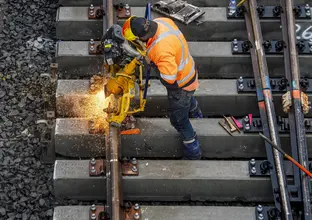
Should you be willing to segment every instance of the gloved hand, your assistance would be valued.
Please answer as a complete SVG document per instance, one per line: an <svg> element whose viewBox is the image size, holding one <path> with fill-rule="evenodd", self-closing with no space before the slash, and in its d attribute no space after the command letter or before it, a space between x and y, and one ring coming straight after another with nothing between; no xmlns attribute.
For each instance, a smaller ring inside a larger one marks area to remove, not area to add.
<svg viewBox="0 0 312 220"><path fill-rule="evenodd" d="M286 114L287 113L289 112L291 107L292 107L292 98L289 90L288 92L283 95L282 98L282 102L283 110ZM309 112L310 108L311 108L310 103L308 100L308 96L303 92L301 92L301 104L303 113L306 114Z"/></svg>

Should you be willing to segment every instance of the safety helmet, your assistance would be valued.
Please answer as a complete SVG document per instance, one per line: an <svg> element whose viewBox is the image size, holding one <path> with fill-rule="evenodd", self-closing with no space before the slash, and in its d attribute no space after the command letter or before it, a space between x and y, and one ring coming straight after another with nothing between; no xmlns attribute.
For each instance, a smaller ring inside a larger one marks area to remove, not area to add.
<svg viewBox="0 0 312 220"><path fill-rule="evenodd" d="M156 33L157 29L158 26L156 22L147 20L146 18L142 17L138 17L132 16L125 22L122 28L122 34L125 39L129 41L133 41L137 39L138 38L143 38L147 39L151 37Z"/></svg>

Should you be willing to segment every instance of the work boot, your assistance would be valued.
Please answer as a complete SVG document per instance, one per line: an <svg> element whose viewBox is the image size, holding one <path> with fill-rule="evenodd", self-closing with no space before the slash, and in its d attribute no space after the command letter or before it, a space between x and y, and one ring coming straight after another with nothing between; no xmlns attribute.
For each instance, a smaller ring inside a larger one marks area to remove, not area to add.
<svg viewBox="0 0 312 220"><path fill-rule="evenodd" d="M191 106L189 114L190 119L191 118L203 118L203 115L201 109L199 107L197 100L193 97L192 96L191 102Z"/></svg>
<svg viewBox="0 0 312 220"><path fill-rule="evenodd" d="M188 160L200 160L201 158L201 151L199 143L197 139L197 137L196 137L189 141L183 141L184 147L184 157L181 159Z"/></svg>

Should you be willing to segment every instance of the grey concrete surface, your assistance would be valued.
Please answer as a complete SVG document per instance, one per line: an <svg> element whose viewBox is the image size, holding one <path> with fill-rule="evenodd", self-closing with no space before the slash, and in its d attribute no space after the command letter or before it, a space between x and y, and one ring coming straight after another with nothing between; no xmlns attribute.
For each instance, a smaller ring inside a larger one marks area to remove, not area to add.
<svg viewBox="0 0 312 220"><path fill-rule="evenodd" d="M56 50L56 61L59 66L59 76L63 78L70 78L82 76L90 76L100 71L100 67L103 62L102 56L90 55L88 53L88 42L84 41L66 42L61 41L57 43Z"/></svg>
<svg viewBox="0 0 312 220"><path fill-rule="evenodd" d="M56 26L56 38L60 40L81 40L100 39L103 33L103 20L88 20L88 7L61 7L57 9Z"/></svg>
<svg viewBox="0 0 312 220"><path fill-rule="evenodd" d="M199 88L196 92L195 95L203 112L204 116L213 116L232 115L237 117L242 116L242 117L250 113L257 117L259 116L259 110L255 93L244 93L238 94L237 92L235 80L200 80ZM90 113L90 106L98 106L99 101L92 96L85 95L88 92L89 80L58 80L58 84L56 93L57 113L58 117L88 117L93 112L95 115L102 111L97 107L97 111L93 111ZM148 91L147 100L145 111L138 114L138 115L146 117L162 117L167 115L167 110L168 104L166 88L161 84L159 80L151 80L151 85ZM282 116L286 116L281 107L281 93L273 93L276 114ZM305 117L312 117L312 112L309 112ZM310 100L312 100L311 94L308 94ZM65 87L67 91L63 91ZM80 91L84 89L84 93Z"/></svg>
<svg viewBox="0 0 312 220"><path fill-rule="evenodd" d="M198 68L200 78L238 78L239 76L252 77L253 73L250 55L232 55L230 42L188 42L191 53L196 63L196 67ZM57 44L56 62L58 63L61 78L80 76L88 76L99 72L99 67L102 61L102 56L90 55L88 53L88 41L70 42L72 41L64 41ZM271 77L284 76L284 61L282 55L267 55L267 62ZM311 75L312 64L310 55L300 55L299 60L300 68L302 76L306 76ZM156 76L155 71L151 76Z"/></svg>
<svg viewBox="0 0 312 220"><path fill-rule="evenodd" d="M197 20L201 24L193 23L186 25L176 20L176 23L188 41L230 41L236 38L243 40L248 40L246 27L244 19L238 20L227 20L227 14L226 7L204 7L205 14ZM70 41L71 40L80 40L101 39L103 32L102 20L88 20L88 7L60 7L58 10L58 14L56 20L56 35L58 39ZM280 27L280 20L275 20L261 19L263 38L266 39L282 39L282 33ZM144 16L145 12L145 7L132 7L132 14L138 16ZM311 20L297 20L296 22L303 30L311 26L312 22ZM154 12L152 14L152 18L162 17L162 15ZM124 20L119 20L118 24L123 25Z"/></svg>
<svg viewBox="0 0 312 220"><path fill-rule="evenodd" d="M229 2L226 0L188 0L187 2L194 5L204 7L212 6L215 7L215 6L224 7L228 6ZM60 4L64 6L87 6L91 4L92 3L96 5L98 5L102 4L102 0L59 0L59 4ZM148 1L146 0L118 0L120 1L116 1L116 3L118 2L127 3L131 5L129 6L145 6ZM280 0L259 0L258 3L259 4L272 5L276 5L280 4ZM303 4L310 3L311 5L311 1L307 0L295 0L294 3L299 4ZM158 1L159 0L151 0L152 3L154 3Z"/></svg>
<svg viewBox="0 0 312 220"><path fill-rule="evenodd" d="M102 115L103 111L104 105L102 105L104 98L100 99L95 95L88 94L89 84L89 80L58 80L57 85L56 99L57 101L56 106L59 118L65 116L72 117L97 117Z"/></svg>
<svg viewBox="0 0 312 220"><path fill-rule="evenodd" d="M183 156L183 146L177 131L171 125L169 119L163 118L137 118L137 122L136 126L142 131L139 135L122 135L121 139L122 153L123 156L143 158L178 158ZM219 119L210 118L212 119L190 120L197 133L201 146L203 156L207 158L229 159L230 158L243 158L247 159L254 158L265 158L266 154L264 142L258 134L248 134L235 132L232 138L218 123ZM56 120L55 139L55 147L56 153L68 157L84 158L97 157L105 157L105 135L99 135L89 134L88 127L88 119L80 118L60 118ZM282 148L287 152L291 152L289 144L289 135L285 134L280 134ZM309 157L312 158L312 135L307 134L307 143L309 147Z"/></svg>
<svg viewBox="0 0 312 220"><path fill-rule="evenodd" d="M63 156L74 157L83 157L87 158L100 156L101 155L105 155L105 144L104 135L96 134L89 134L88 119L74 118L76 119L56 119L55 137L55 141L56 153Z"/></svg>
<svg viewBox="0 0 312 220"><path fill-rule="evenodd" d="M185 220L186 215L188 220L256 220L254 212L255 208L253 207L242 207L220 206L141 206L141 220L162 220L166 219L171 220ZM59 206L54 208L54 213L53 220L88 220L90 207L88 206Z"/></svg>
<svg viewBox="0 0 312 220"><path fill-rule="evenodd" d="M272 195L271 184L269 178L250 178L248 171L248 161L189 161L177 160L173 161L167 160L138 160L139 176L127 176L123 177L124 199L138 201L205 201L231 201L272 202ZM54 190L56 198L69 198L85 200L104 200L106 192L106 182L105 177L89 177L88 166L89 160L57 160L55 163L53 180L54 184Z"/></svg>

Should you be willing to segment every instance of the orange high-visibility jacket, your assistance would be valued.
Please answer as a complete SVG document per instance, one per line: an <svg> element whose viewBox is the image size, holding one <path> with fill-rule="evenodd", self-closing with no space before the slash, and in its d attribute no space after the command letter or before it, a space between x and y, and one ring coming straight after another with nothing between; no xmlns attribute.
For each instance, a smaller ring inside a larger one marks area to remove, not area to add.
<svg viewBox="0 0 312 220"><path fill-rule="evenodd" d="M185 90L191 91L198 88L198 79L193 58L190 54L187 42L183 35L175 24L171 19L167 18L158 18L154 20L158 24L158 28L155 35L147 41L147 54L149 58L158 68L160 72L161 80L168 88L173 87L182 88Z"/></svg>

